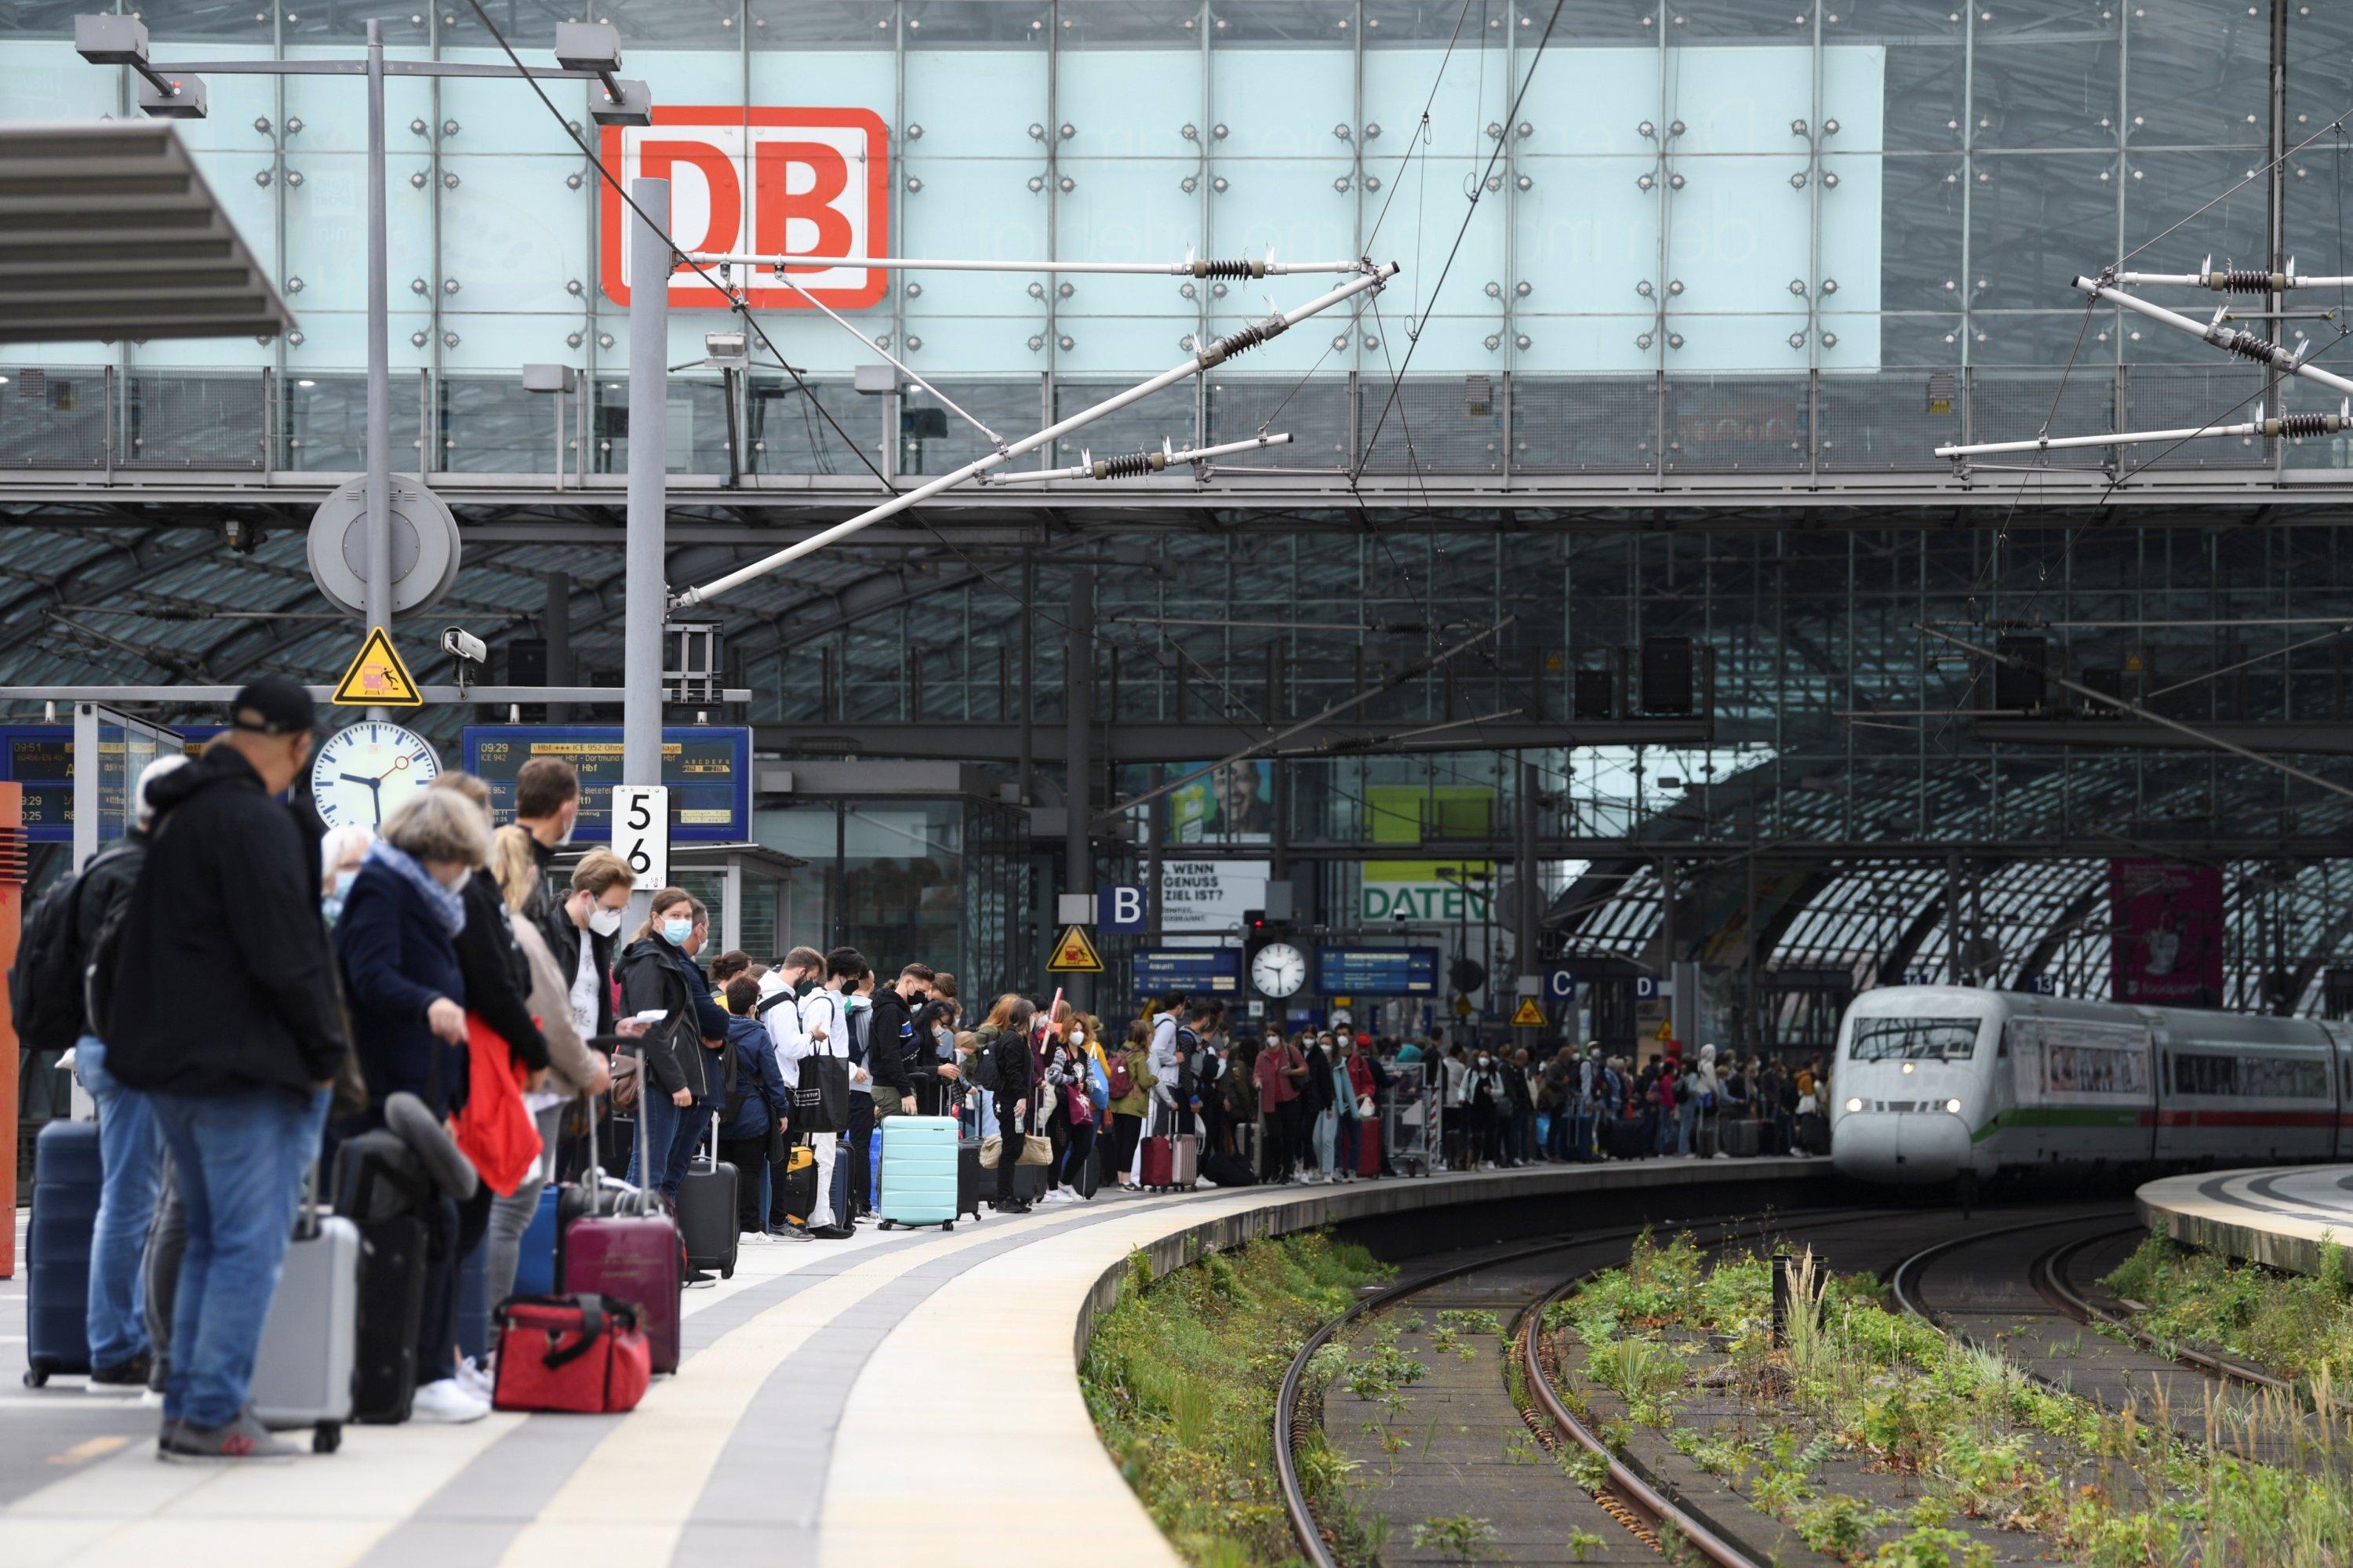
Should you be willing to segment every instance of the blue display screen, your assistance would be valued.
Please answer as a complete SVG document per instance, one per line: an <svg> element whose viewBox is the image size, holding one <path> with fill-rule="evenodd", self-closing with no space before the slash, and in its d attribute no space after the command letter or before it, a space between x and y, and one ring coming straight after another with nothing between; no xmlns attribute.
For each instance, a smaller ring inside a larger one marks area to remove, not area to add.
<svg viewBox="0 0 2353 1568"><path fill-rule="evenodd" d="M512 819L516 779L523 765L539 757L556 757L572 763L579 774L583 791L575 838L588 843L609 839L611 789L622 778L622 728L617 726L467 726L461 736L461 767L481 778L491 789L494 817L502 823ZM742 842L751 838L751 732L744 727L672 726L663 730L661 782L670 789L671 838L677 842Z"/></svg>
<svg viewBox="0 0 2353 1568"><path fill-rule="evenodd" d="M1323 947L1317 949L1318 991L1325 995L1434 995L1437 988L1437 949L1429 948L1384 948Z"/></svg>
<svg viewBox="0 0 2353 1568"><path fill-rule="evenodd" d="M1173 991L1192 994L1229 994L1238 992L1240 970L1240 951L1229 948L1154 948L1139 950L1134 959L1134 987L1140 994L1155 995Z"/></svg>

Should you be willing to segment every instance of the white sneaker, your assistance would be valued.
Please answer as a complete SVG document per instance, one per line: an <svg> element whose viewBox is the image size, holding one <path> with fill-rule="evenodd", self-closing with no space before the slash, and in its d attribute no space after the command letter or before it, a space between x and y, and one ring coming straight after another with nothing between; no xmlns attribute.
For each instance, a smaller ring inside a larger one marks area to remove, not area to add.
<svg viewBox="0 0 2353 1568"><path fill-rule="evenodd" d="M491 1412L491 1403L464 1387L459 1379L452 1377L424 1384L417 1390L412 1403L411 1418L415 1421L461 1424L481 1419Z"/></svg>
<svg viewBox="0 0 2353 1568"><path fill-rule="evenodd" d="M472 1358L460 1357L453 1381L468 1393L487 1403L491 1399L494 1386L493 1377L487 1368Z"/></svg>

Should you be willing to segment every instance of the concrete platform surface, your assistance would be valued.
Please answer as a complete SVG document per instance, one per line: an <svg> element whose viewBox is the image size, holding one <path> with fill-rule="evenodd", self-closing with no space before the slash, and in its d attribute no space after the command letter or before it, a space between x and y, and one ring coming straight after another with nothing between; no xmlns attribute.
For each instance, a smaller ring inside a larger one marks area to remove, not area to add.
<svg viewBox="0 0 2353 1568"><path fill-rule="evenodd" d="M2353 1247L2353 1164L2269 1168L2168 1177L2144 1184L2136 1192L2139 1211L2150 1225L2181 1243L2302 1274L2321 1273L2328 1245ZM2338 1266L2353 1277L2353 1261L2340 1257Z"/></svg>
<svg viewBox="0 0 2353 1568"><path fill-rule="evenodd" d="M1622 1220L1629 1189L1658 1189L1658 1202L1711 1202L1713 1186L1750 1203L1769 1185L1828 1178L1827 1160L1665 1160L1327 1185L1122 1196L960 1225L952 1233L860 1231L851 1242L745 1245L734 1278L687 1293L683 1366L621 1417L493 1415L466 1426L350 1427L341 1454L240 1471L165 1465L153 1457L156 1413L62 1377L40 1393L0 1385L0 1561L10 1568L357 1564L378 1568L638 1568L761 1563L835 1568L965 1564L1030 1568L1173 1565L1176 1560L1098 1441L1074 1372L1094 1316L1113 1302L1130 1253L1142 1249L1158 1272L1248 1239L1341 1222L1413 1224L1415 1213L1471 1203L1523 1234ZM0 1285L0 1366L21 1367L25 1319L22 1277ZM1039 1529L1036 1502L1050 1494L1055 1517L1084 1527Z"/></svg>

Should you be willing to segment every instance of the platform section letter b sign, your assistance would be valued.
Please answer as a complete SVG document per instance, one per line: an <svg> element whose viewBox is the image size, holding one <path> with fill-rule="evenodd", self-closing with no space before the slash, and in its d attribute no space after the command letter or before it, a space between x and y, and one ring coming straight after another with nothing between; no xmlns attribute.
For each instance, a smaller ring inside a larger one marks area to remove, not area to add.
<svg viewBox="0 0 2353 1568"><path fill-rule="evenodd" d="M1122 885L1105 885L1098 888L1096 924L1099 929L1108 933L1133 934L1143 932L1146 928L1148 914L1144 889L1139 886Z"/></svg>

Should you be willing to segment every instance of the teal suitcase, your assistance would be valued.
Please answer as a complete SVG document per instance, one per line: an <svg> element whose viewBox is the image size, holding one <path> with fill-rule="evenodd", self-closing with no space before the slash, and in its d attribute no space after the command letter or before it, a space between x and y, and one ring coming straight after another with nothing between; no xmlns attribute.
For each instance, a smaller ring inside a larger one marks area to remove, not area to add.
<svg viewBox="0 0 2353 1568"><path fill-rule="evenodd" d="M956 1218L958 1173L958 1127L954 1118L901 1116L884 1118L877 1129L881 1144L879 1211L880 1227L938 1225L952 1231Z"/></svg>

